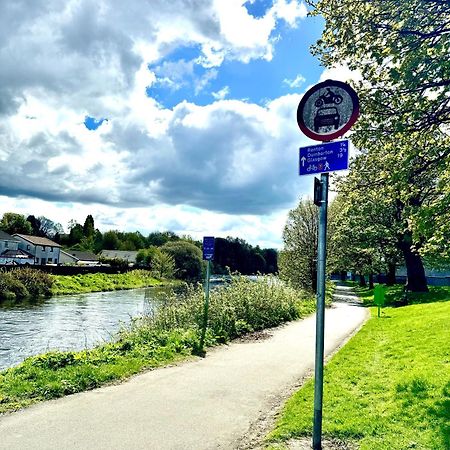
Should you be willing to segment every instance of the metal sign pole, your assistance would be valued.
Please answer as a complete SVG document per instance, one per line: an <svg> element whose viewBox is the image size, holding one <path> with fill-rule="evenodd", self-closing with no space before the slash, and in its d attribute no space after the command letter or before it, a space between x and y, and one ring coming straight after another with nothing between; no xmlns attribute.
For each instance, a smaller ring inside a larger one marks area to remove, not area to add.
<svg viewBox="0 0 450 450"><path fill-rule="evenodd" d="M210 280L210 261L208 258L207 263L207 269L205 285L205 296L204 311L203 324L200 342L200 352L202 353L204 350L204 344L207 326L208 318L209 302Z"/></svg>
<svg viewBox="0 0 450 450"><path fill-rule="evenodd" d="M314 412L313 441L313 450L322 450L321 440L322 428L323 381L324 361L324 331L325 309L325 282L326 260L327 214L329 173L321 173L321 203L319 213L318 257L317 260L317 301L316 324L316 343L315 366Z"/></svg>

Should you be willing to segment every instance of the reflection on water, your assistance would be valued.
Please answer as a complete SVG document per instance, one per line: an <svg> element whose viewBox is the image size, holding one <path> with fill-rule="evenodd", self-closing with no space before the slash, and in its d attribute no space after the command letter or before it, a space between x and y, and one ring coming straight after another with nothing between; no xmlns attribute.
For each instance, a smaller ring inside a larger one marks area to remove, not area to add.
<svg viewBox="0 0 450 450"><path fill-rule="evenodd" d="M110 339L124 323L129 323L132 317L151 313L155 305L155 300L167 292L167 288L150 288L144 289L84 294L54 297L40 301L17 304L0 303L0 370L18 364L27 357L53 350L79 350L92 347L97 344Z"/></svg>

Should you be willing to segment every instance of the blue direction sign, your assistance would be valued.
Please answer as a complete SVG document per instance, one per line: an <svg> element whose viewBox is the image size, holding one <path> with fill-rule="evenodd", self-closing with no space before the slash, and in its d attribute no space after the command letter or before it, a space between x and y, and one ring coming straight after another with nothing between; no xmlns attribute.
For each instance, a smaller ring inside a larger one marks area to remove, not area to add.
<svg viewBox="0 0 450 450"><path fill-rule="evenodd" d="M203 240L203 260L211 260L214 258L214 254L215 238L213 237L204 237Z"/></svg>
<svg viewBox="0 0 450 450"><path fill-rule="evenodd" d="M348 153L349 144L349 140L344 140L340 141L335 141L318 145L299 148L299 175L310 175L348 169L348 165L349 151Z"/></svg>

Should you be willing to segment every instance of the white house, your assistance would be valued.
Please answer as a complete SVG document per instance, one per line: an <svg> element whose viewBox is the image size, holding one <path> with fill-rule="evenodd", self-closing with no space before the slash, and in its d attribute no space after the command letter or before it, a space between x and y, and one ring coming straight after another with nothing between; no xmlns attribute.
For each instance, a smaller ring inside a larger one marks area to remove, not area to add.
<svg viewBox="0 0 450 450"><path fill-rule="evenodd" d="M20 234L15 234L12 236L19 240L19 249L31 254L34 259L34 265L56 264L60 263L59 262L60 250L61 246L47 238Z"/></svg>
<svg viewBox="0 0 450 450"><path fill-rule="evenodd" d="M0 255L4 252L10 250L18 250L19 240L17 239L5 232L0 230Z"/></svg>
<svg viewBox="0 0 450 450"><path fill-rule="evenodd" d="M0 265L8 265L12 264L16 265L25 264L34 264L34 257L27 252L19 249L20 240L12 236L7 233L0 230Z"/></svg>

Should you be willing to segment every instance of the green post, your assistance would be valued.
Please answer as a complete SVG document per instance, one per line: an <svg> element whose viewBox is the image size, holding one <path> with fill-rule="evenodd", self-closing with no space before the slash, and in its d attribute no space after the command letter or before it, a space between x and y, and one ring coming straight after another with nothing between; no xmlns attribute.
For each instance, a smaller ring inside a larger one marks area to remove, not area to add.
<svg viewBox="0 0 450 450"><path fill-rule="evenodd" d="M204 353L204 344L207 326L208 320L209 301L210 279L210 261L208 258L207 263L207 268L205 286L205 296L204 309L203 324L200 343L200 353Z"/></svg>
<svg viewBox="0 0 450 450"><path fill-rule="evenodd" d="M379 318L381 314L381 307L384 306L385 296L385 291L384 287L380 284L379 284L375 286L374 291L374 302L378 307L378 316Z"/></svg>

